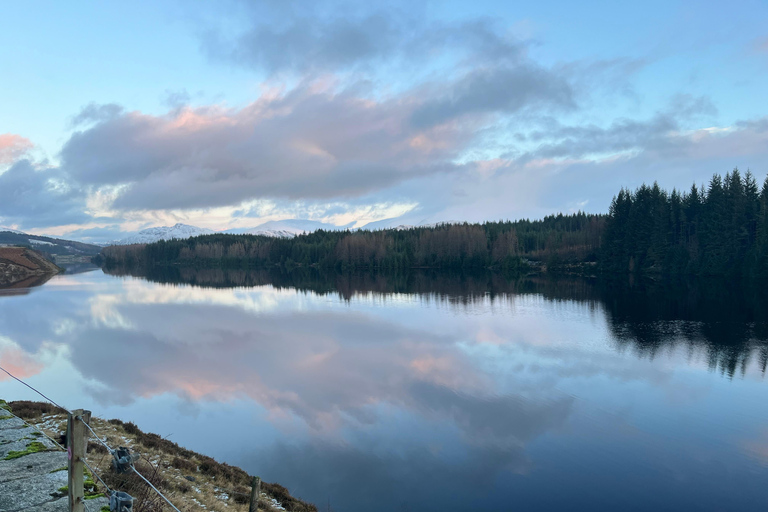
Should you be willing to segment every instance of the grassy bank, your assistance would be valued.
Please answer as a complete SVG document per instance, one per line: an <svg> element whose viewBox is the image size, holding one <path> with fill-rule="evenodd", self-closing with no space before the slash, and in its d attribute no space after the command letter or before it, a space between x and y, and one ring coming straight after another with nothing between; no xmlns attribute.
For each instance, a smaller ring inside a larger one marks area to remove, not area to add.
<svg viewBox="0 0 768 512"><path fill-rule="evenodd" d="M143 432L135 424L117 419L106 420L94 417L89 424L112 447L125 446L142 457L135 463L136 467L182 511L247 511L252 476L240 468L216 461L211 457L186 449L156 434ZM112 457L104 446L92 438L88 444L86 460L112 489L127 492L137 500L134 506L135 512L157 512L170 509L135 473L117 474L111 468ZM13 413L38 427L54 439L63 439L67 421L66 415L52 405L40 402L16 401L8 404ZM318 512L316 507L292 496L286 488L278 484L262 482L262 498L259 509L268 512L284 510L292 512ZM96 482L94 492L104 492L103 486Z"/></svg>

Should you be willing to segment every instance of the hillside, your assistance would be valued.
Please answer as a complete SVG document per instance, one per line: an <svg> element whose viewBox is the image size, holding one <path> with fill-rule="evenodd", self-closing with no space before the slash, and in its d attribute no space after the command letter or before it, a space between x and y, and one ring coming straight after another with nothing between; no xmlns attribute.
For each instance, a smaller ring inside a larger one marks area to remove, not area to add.
<svg viewBox="0 0 768 512"><path fill-rule="evenodd" d="M38 251L56 256L93 256L99 253L101 249L100 246L74 241L42 236L28 234L17 231L4 231L0 230L0 247L5 246L19 246L33 248Z"/></svg>
<svg viewBox="0 0 768 512"><path fill-rule="evenodd" d="M155 434L142 432L135 424L115 419L108 420L92 417L90 425L110 446L125 446L140 457L135 466L183 512L205 510L216 512L247 512L252 477L241 468L218 462L209 456L193 452ZM137 500L133 511L153 512L167 509L147 485L132 473L121 475L111 470L111 457L103 445L92 438L87 445L86 460L108 484L111 488L127 492ZM6 408L43 431L52 438L59 439L65 434L67 420L66 415L48 403L23 401L6 403L0 400L0 409ZM286 488L278 484L262 482L262 492L259 510L266 512L318 512L316 507L292 496ZM90 492L93 497L105 491L102 485L91 479L92 485Z"/></svg>
<svg viewBox="0 0 768 512"><path fill-rule="evenodd" d="M0 286L5 287L12 286L24 281L33 280L38 277L49 276L58 273L60 269L54 264L49 261L41 254L29 249L18 247L0 247Z"/></svg>

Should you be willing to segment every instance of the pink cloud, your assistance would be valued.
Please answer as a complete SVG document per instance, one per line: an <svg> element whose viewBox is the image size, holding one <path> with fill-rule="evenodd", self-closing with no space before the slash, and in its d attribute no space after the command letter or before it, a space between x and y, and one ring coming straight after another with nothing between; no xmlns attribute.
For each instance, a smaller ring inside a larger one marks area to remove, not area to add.
<svg viewBox="0 0 768 512"><path fill-rule="evenodd" d="M7 348L0 353L0 363L8 372L21 379L27 378L37 374L43 369L43 365L36 361L32 356L21 350L16 348ZM11 379L4 373L0 373L0 381Z"/></svg>
<svg viewBox="0 0 768 512"><path fill-rule="evenodd" d="M4 134L0 134L0 165L5 164L10 164L22 156L33 147L33 145L30 140L15 134L8 133Z"/></svg>

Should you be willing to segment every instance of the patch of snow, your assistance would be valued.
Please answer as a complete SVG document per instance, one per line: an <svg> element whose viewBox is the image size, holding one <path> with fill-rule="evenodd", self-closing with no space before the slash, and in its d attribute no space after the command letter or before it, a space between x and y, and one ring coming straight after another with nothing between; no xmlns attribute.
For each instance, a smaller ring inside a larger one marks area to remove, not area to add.
<svg viewBox="0 0 768 512"><path fill-rule="evenodd" d="M144 243L151 243L163 240L183 239L206 234L214 234L213 230L178 223L170 227L162 227L150 228L140 231L133 235L114 242L113 245L124 245Z"/></svg>
<svg viewBox="0 0 768 512"><path fill-rule="evenodd" d="M313 232L320 229L327 230L337 230L346 229L346 226L337 226L332 224L309 220L297 219L286 219L278 221L270 221L263 223L251 228L237 228L224 231L224 233L237 234L244 234L259 235L282 238L291 238L299 235Z"/></svg>
<svg viewBox="0 0 768 512"><path fill-rule="evenodd" d="M17 234L25 235L26 233L17 230L2 226L0 226L0 232L9 232Z"/></svg>
<svg viewBox="0 0 768 512"><path fill-rule="evenodd" d="M272 508L280 510L286 510L282 505L280 502L264 493L261 493L261 497L260 501L264 501L269 503L270 504Z"/></svg>
<svg viewBox="0 0 768 512"><path fill-rule="evenodd" d="M57 244L50 242L40 240L30 239L29 238L29 243L35 245L43 245L54 246Z"/></svg>

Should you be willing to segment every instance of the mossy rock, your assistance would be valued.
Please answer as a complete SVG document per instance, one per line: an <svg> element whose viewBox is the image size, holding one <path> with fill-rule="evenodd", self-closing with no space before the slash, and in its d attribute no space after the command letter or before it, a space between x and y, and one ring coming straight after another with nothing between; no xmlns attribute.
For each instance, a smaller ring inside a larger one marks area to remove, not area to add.
<svg viewBox="0 0 768 512"><path fill-rule="evenodd" d="M48 448L39 441L33 441L27 445L26 449L22 451L10 451L3 460L11 460L35 453L43 452L48 451Z"/></svg>

